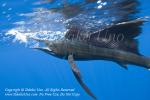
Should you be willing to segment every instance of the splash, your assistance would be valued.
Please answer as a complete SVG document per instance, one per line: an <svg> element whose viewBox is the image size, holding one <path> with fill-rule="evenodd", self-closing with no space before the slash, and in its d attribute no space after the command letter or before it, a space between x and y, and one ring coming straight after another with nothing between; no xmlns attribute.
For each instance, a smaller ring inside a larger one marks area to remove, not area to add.
<svg viewBox="0 0 150 100"><path fill-rule="evenodd" d="M13 28L7 31L6 36L13 37L14 37L13 41L19 41L20 43L24 43L28 45L35 40L31 41L31 39L28 39L29 37L36 38L43 40L53 40L62 39L64 37L65 33L68 30L65 27L64 23L63 25L63 18L60 14L56 13L53 13L49 11L44 10L46 11L37 11L30 13L23 13L18 15L27 18L27 20L24 20L13 23L16 27ZM34 44L37 45L37 44L38 43ZM33 43L32 45L34 45Z"/></svg>
<svg viewBox="0 0 150 100"><path fill-rule="evenodd" d="M38 43L33 40L29 39L30 37L42 40L48 40L50 41L62 39L64 38L66 33L69 29L69 28L73 26L82 27L83 30L88 31L84 33L90 33L92 30L93 32L99 30L102 28L108 25L114 21L116 21L117 18L113 16L110 17L110 16L105 13L108 11L102 9L105 6L107 6L107 2L103 2L100 0L98 1L92 2L86 3L66 4L59 5L59 7L53 8L46 8L42 7L34 8L32 9L34 10L28 13L19 13L18 16L22 18L24 18L23 19L13 23L13 28L8 30L5 35L8 37L13 38L13 41L16 42L25 43L25 44L30 46L39 45L39 43ZM39 5L44 3L42 2L43 3L38 2L38 4L32 3L35 5ZM6 4L3 4L3 6L6 6ZM92 5L92 6L89 6L91 3ZM109 16L109 19L106 17ZM11 9L8 10L12 10L12 7ZM98 15L102 14L101 15L101 16ZM92 4L93 3L94 3L94 5ZM101 12L100 11L101 8Z"/></svg>

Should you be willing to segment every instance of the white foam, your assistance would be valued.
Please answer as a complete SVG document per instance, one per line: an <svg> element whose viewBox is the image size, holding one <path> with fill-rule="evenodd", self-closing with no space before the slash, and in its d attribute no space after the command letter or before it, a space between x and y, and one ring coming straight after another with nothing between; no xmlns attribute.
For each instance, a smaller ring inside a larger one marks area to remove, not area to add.
<svg viewBox="0 0 150 100"><path fill-rule="evenodd" d="M25 34L23 34L17 30L16 29L12 29L10 30L5 34L7 35L11 35L15 36L15 37L14 41L18 41L17 40L24 43L27 43L27 38Z"/></svg>

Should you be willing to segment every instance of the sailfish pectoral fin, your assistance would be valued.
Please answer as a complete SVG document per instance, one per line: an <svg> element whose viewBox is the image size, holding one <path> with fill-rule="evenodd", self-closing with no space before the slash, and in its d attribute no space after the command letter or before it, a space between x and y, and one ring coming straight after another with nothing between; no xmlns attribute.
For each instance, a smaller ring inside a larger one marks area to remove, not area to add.
<svg viewBox="0 0 150 100"><path fill-rule="evenodd" d="M69 55L68 57L68 61L71 66L72 71L75 76L77 80L80 84L82 87L86 92L88 94L96 100L96 97L94 95L86 85L83 81L79 70L76 65L73 58L73 55Z"/></svg>

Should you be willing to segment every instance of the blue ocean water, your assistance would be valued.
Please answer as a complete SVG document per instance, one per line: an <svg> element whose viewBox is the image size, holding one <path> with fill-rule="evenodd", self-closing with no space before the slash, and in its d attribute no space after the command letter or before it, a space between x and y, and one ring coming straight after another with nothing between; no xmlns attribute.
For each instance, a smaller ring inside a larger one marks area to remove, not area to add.
<svg viewBox="0 0 150 100"><path fill-rule="evenodd" d="M17 17L18 13L23 13L30 12L36 6L31 4L36 0L23 0L25 1L17 0L0 0L0 32L1 32L0 37L0 95L0 100L28 100L32 99L41 100L92 100L92 98L86 94L79 84L76 80L67 61L62 59L56 58L41 51L31 49L25 46L25 44L21 44L18 42L13 42L6 38L3 42L3 35L4 31L12 27L13 27L13 22L24 19L23 17ZM125 70L115 63L109 61L97 60L95 61L77 61L77 65L78 65L82 75L83 79L88 86L98 99L99 100L150 100L150 85L149 87L150 81L150 71L138 66L130 65L128 66L128 70ZM80 94L80 96L43 96L45 97L39 96L35 97L29 96L26 97L4 96L6 88L14 89L21 88L54 88L52 89L58 88L75 89L75 92ZM150 22L146 22L142 27L142 34L137 37L139 41L139 50L142 54L150 57L150 45L149 47L150 36L149 32ZM145 16L150 16L150 8L148 0L139 0L140 3L139 8L141 12L137 14L142 17ZM79 0L70 0L70 2L81 1ZM61 0L56 1L61 3ZM48 6L47 4L43 6Z"/></svg>

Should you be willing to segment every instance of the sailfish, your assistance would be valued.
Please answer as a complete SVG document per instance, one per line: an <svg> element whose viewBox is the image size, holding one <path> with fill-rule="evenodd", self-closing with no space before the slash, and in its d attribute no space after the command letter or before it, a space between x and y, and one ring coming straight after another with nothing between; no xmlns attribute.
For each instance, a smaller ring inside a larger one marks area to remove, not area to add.
<svg viewBox="0 0 150 100"><path fill-rule="evenodd" d="M98 11L103 12L96 16L100 16L100 18L106 18L108 19L113 17L117 18L114 20L110 20L110 24L106 24L102 25L102 28L98 29L98 28L93 30L92 29L93 27L90 29L93 31L90 31L86 33L86 29L82 28L83 23L82 25L77 25L81 22L74 23L76 22L71 22L68 24L72 27L66 26L68 29L63 39L51 41L49 40L44 40L35 38L31 38L39 42L43 42L45 45L45 47L34 47L34 49L37 49L46 52L46 53L59 58L68 60L69 63L71 67L71 69L75 77L81 86L85 91L88 95L89 95L94 99L96 99L96 97L87 86L82 79L81 73L76 64L75 61L92 60L103 60L112 61L118 64L122 67L126 69L127 69L127 65L130 64L139 66L143 67L147 69L150 69L150 58L146 57L139 53L138 46L138 40L135 38L141 34L142 33L141 28L142 24L147 21L146 18L137 18L133 15L138 12L136 8L137 5L139 5L139 2L135 0L103 0L101 1L106 1L108 4ZM79 13L87 13L87 10L82 10L82 7L87 5L88 4L92 3L96 3L99 1L95 0L85 0L85 3L79 4L73 4L64 6L64 8L58 9L51 9L55 12L58 12L65 16L66 19L72 17L79 15ZM92 12L97 9L93 8L89 9L88 10ZM74 15L72 10L75 10L76 13ZM74 9L74 8L78 8L79 9ZM108 14L104 13L107 12Z"/></svg>

